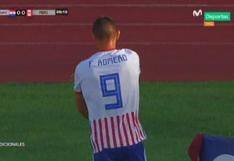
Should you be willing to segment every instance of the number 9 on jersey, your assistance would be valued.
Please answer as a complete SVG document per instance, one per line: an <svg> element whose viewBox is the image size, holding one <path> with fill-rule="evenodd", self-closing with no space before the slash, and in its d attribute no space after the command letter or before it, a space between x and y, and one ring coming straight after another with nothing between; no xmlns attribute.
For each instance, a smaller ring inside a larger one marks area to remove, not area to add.
<svg viewBox="0 0 234 161"><path fill-rule="evenodd" d="M115 74L101 75L100 78L100 83L102 92L102 96L105 97L116 97L116 102L108 104L105 104L105 109L108 110L122 108L122 102L121 89L119 75L118 73L113 73ZM110 90L109 85L111 85L113 86Z"/></svg>

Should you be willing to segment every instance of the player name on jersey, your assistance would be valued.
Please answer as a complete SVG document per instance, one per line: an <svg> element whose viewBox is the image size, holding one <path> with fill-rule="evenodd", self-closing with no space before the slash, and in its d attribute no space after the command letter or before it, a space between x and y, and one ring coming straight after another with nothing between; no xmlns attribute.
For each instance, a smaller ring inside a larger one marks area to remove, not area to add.
<svg viewBox="0 0 234 161"><path fill-rule="evenodd" d="M106 65L119 63L127 61L127 56L124 54L116 56L109 58L99 59L98 62L98 66L105 66Z"/></svg>

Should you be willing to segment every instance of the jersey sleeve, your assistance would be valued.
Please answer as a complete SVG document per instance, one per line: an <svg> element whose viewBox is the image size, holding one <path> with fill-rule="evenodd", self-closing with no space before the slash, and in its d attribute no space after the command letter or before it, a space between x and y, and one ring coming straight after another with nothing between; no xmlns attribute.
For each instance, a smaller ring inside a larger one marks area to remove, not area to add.
<svg viewBox="0 0 234 161"><path fill-rule="evenodd" d="M141 72L140 59L138 54L135 52L136 59L137 69L137 70L140 74Z"/></svg>
<svg viewBox="0 0 234 161"><path fill-rule="evenodd" d="M136 69L136 70L139 74L141 72L140 65L140 58L137 52L134 51L130 49L126 49L126 52L131 54L133 57L133 61L135 65Z"/></svg>
<svg viewBox="0 0 234 161"><path fill-rule="evenodd" d="M81 79L80 78L81 76L79 71L80 69L79 70L79 65L78 65L75 70L74 77L74 91L78 93L81 92Z"/></svg>

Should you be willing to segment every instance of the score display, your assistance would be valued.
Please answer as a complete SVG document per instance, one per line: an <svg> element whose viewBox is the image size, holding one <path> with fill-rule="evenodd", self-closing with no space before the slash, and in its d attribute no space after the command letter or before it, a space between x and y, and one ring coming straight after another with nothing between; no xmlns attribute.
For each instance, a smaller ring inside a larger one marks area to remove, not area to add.
<svg viewBox="0 0 234 161"><path fill-rule="evenodd" d="M29 16L27 17L36 16L64 16L68 15L69 12L68 9L63 8L61 9L0 9L0 16L8 16L12 17L17 16Z"/></svg>

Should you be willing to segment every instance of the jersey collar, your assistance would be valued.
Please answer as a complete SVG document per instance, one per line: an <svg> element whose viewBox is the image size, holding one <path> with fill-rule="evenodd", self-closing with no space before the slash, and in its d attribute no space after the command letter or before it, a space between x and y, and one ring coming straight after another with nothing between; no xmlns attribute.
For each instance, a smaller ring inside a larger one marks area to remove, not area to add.
<svg viewBox="0 0 234 161"><path fill-rule="evenodd" d="M110 48L108 49L100 50L97 52L104 52L109 51L116 50L116 48Z"/></svg>

